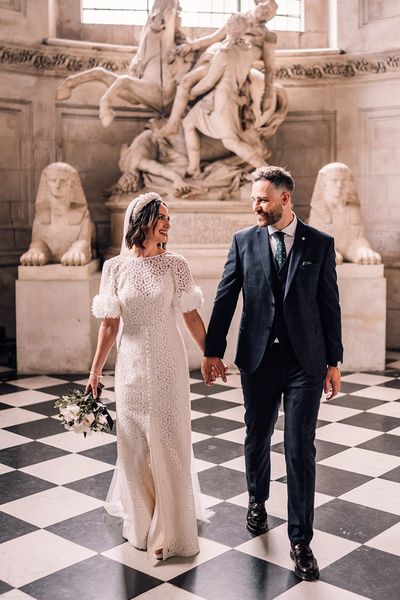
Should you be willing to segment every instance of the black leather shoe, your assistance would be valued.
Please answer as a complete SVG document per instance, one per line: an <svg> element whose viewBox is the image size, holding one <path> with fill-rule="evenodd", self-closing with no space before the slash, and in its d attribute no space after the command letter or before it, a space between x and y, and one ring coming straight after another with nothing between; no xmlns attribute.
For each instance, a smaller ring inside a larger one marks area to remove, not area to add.
<svg viewBox="0 0 400 600"><path fill-rule="evenodd" d="M246 526L249 531L253 534L257 535L265 533L268 531L268 526L267 515L264 502L260 503L250 502L248 508L246 520Z"/></svg>
<svg viewBox="0 0 400 600"><path fill-rule="evenodd" d="M290 558L295 562L294 570L297 577L306 581L313 581L319 579L319 569L318 564L309 545L302 543L298 543L296 544L291 544Z"/></svg>

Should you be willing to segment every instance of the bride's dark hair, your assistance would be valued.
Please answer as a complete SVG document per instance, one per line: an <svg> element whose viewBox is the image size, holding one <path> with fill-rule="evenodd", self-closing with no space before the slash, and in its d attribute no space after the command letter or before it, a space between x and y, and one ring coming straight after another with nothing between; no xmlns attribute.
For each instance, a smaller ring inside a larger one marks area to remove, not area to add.
<svg viewBox="0 0 400 600"><path fill-rule="evenodd" d="M162 203L166 208L166 204L161 200L155 199L144 206L135 219L132 219L132 213L129 220L129 224L125 239L127 248L132 249L134 245L144 249L144 242L146 238L148 228L153 224L153 232L156 225L160 206ZM162 246L165 247L164 243Z"/></svg>

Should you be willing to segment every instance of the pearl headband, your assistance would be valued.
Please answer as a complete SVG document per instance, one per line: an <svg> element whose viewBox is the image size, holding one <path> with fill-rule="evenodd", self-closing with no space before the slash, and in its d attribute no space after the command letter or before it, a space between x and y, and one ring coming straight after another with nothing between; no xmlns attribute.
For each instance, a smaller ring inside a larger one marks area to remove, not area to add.
<svg viewBox="0 0 400 600"><path fill-rule="evenodd" d="M142 194L137 197L136 202L131 213L131 217L133 221L136 220L137 216L146 205L155 200L159 200L162 201L162 199L158 193L154 192L147 192L149 193Z"/></svg>

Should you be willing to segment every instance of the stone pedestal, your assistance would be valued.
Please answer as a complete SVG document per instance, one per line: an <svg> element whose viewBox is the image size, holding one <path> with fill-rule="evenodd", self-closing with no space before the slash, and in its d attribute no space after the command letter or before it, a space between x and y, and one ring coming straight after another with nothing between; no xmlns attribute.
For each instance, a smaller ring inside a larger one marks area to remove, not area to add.
<svg viewBox="0 0 400 600"><path fill-rule="evenodd" d="M57 264L38 267L19 267L16 285L17 355L17 370L22 373L87 373L90 368L97 340L98 321L91 314L92 297L98 293L100 277L98 260L93 260L85 266L67 267Z"/></svg>
<svg viewBox="0 0 400 600"><path fill-rule="evenodd" d="M344 358L344 370L349 371L362 371L381 370L385 369L386 329L386 282L384 275L383 265L361 265L346 263L337 267L339 289L342 312L343 344L345 349Z"/></svg>
<svg viewBox="0 0 400 600"><path fill-rule="evenodd" d="M387 325L386 342L387 348L394 350L400 350L400 260L392 258L385 258L385 276L387 280Z"/></svg>

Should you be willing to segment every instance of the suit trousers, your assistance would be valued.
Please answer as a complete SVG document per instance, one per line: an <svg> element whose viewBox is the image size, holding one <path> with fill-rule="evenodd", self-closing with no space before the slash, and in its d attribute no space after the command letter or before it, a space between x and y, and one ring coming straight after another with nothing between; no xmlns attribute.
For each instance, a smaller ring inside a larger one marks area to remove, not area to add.
<svg viewBox="0 0 400 600"><path fill-rule="evenodd" d="M244 396L246 433L245 444L245 456L247 484L250 502L264 502L269 496L271 470L270 453L270 444L282 396L284 413L284 443L287 478L288 504L288 533L290 541L294 543L309 543L313 535L314 502L315 482L315 448L314 443L317 418L324 381L312 379L304 373L291 349L284 349L280 343L274 343L268 347L260 364L254 373L240 372Z"/></svg>

